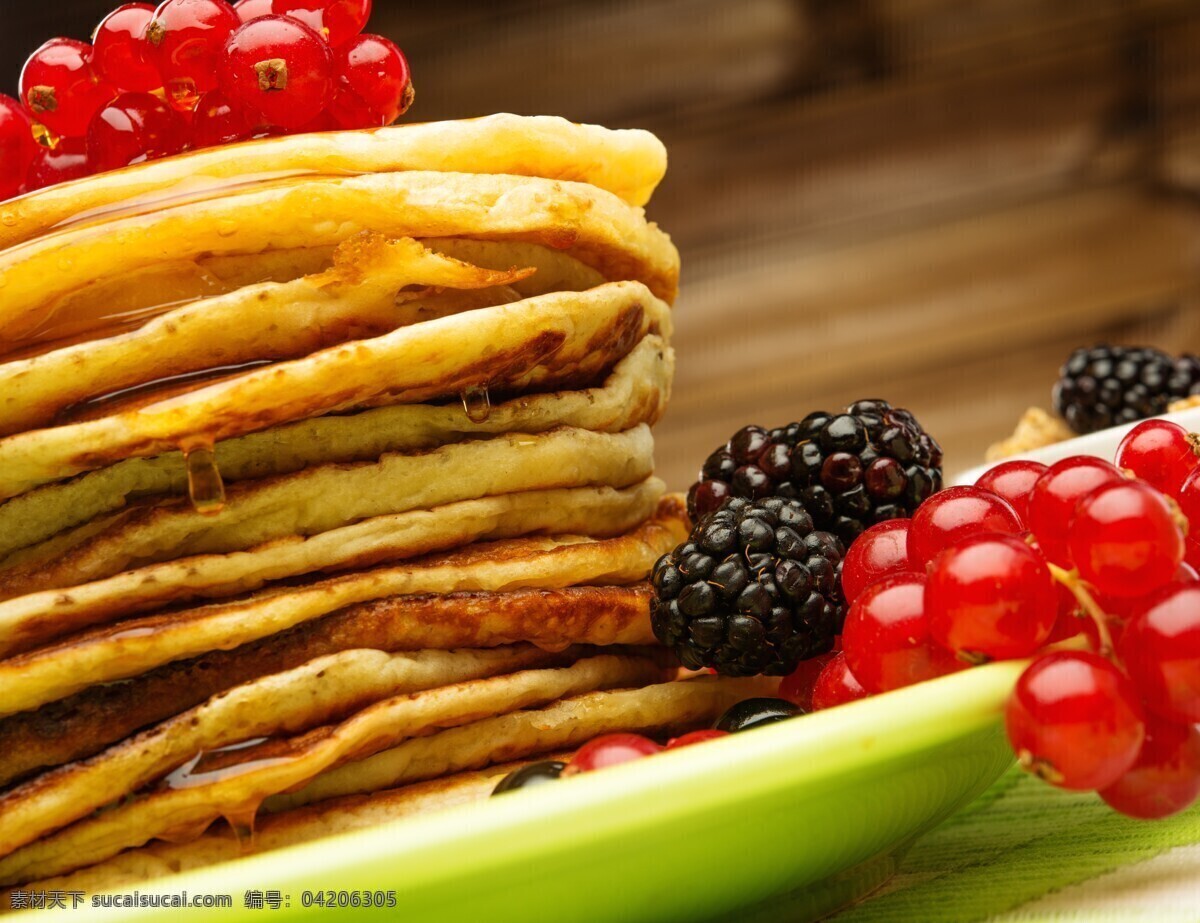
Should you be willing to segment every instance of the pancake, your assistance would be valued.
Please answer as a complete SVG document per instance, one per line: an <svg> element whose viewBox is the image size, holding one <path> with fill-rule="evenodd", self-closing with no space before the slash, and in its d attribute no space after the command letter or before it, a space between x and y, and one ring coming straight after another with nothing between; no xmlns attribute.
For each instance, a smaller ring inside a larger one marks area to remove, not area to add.
<svg viewBox="0 0 1200 923"><path fill-rule="evenodd" d="M305 586L271 588L247 599L129 619L0 661L1 714L14 714L67 696L94 684L136 676L163 664L220 649L231 649L351 605L398 595L476 591L498 592L520 588L558 588L580 584L637 582L645 579L656 559L680 541L687 523L677 497L661 504L657 517L607 543L569 535L506 545L475 545L423 561L354 573ZM531 500L535 511L547 506L558 520L567 501L564 492L544 492L539 496L515 495L452 505L467 508L503 533L518 527L516 498ZM436 529L469 515L467 510L442 509L404 514L418 528ZM41 629L36 616L20 624L6 624L5 641L13 647ZM156 588L167 578L164 568L188 568L187 562L158 565L159 573L126 575L135 582L154 575ZM600 518L595 509L584 509L579 526L595 529ZM632 522L623 522L617 532L624 533L647 514L639 507ZM448 539L446 548L464 544L461 532ZM304 543L309 546L341 530L334 530ZM209 562L224 563L227 556L208 556ZM82 591L78 588L62 595L74 598ZM527 526L538 520L531 517L518 525ZM117 603L128 605L118 592Z"/></svg>
<svg viewBox="0 0 1200 923"><path fill-rule="evenodd" d="M659 419L669 398L675 355L659 336L647 336L619 363L600 386L583 390L551 392L520 397L494 404L485 420L471 419L462 403L397 405L366 410L357 414L322 416L221 442L215 446L216 465L226 483L286 474L320 463L369 461L389 452L423 451L472 437L512 432L541 433L563 425L602 433L614 433L645 423L652 425ZM176 452L160 456L128 459L63 482L47 484L0 504L0 559L70 528L119 510L132 502L152 496L187 496L188 477L182 453Z"/></svg>
<svg viewBox="0 0 1200 923"><path fill-rule="evenodd" d="M301 789L269 798L262 806L271 813L333 798L372 792L456 772L578 745L598 735L620 730L651 735L681 731L713 723L730 705L750 697L774 694L779 682L763 677L740 679L705 677L652 685L642 688L579 695L536 709L510 712L413 740L325 772Z"/></svg>
<svg viewBox="0 0 1200 923"><path fill-rule="evenodd" d="M38 787L39 778L3 798L0 822L0 884L14 884L34 876L57 875L109 858L126 848L141 845L155 838L195 838L219 817L250 820L266 797L298 786L333 766L383 750L404 740L475 721L482 717L519 711L591 691L647 684L662 678L664 668L647 658L599 655L559 669L535 669L487 679L475 680L380 701L337 725L318 729L280 743L269 756L246 751L243 760L232 766L173 775L165 787L141 793L49 836L43 834L60 827L65 816L85 817L95 806L90 798L64 805L62 811L43 813L29 793Z"/></svg>
<svg viewBox="0 0 1200 923"><path fill-rule="evenodd" d="M73 763L42 775L0 798L0 843L26 823L43 832L55 829L155 782L196 756L254 739L291 736L346 717L381 701L531 669L569 666L575 659L567 654L550 654L528 645L484 651L471 650L393 654L368 650L352 650L322 657L289 671L268 675L235 688L142 733L129 738L85 762Z"/></svg>
<svg viewBox="0 0 1200 923"><path fill-rule="evenodd" d="M649 334L670 335L669 309L638 282L605 283L586 292L554 293L421 323L369 340L345 344L245 374L172 399L88 422L20 433L0 440L0 498L10 498L34 487L132 457L148 457L181 448L211 447L213 442L310 417L364 406L424 402L487 386L498 392L540 391L592 385Z"/></svg>
<svg viewBox="0 0 1200 923"><path fill-rule="evenodd" d="M9 434L49 423L58 412L86 399L211 368L236 367L253 361L295 358L352 339L364 339L439 316L464 303L429 301L427 288L476 289L510 285L537 272L533 267L501 272L483 269L432 252L410 238L392 241L370 234L347 240L336 249L331 269L287 283L264 282L168 312L127 334L83 343L26 360L0 364L0 434ZM397 295L410 285L422 289L402 299ZM236 339L227 335L236 328Z"/></svg>
<svg viewBox="0 0 1200 923"><path fill-rule="evenodd" d="M0 227L0 248L7 248L66 222L96 220L115 211L144 211L166 201L226 194L232 188L281 175L329 175L421 170L527 175L588 183L612 192L636 206L644 205L666 171L666 153L660 141L649 132L573 124L558 117L499 114L477 119L400 125L376 130L298 135L209 148L51 187L6 203Z"/></svg>
<svg viewBox="0 0 1200 923"><path fill-rule="evenodd" d="M644 423L621 434L602 434L566 427L542 434L509 433L486 439L470 440L415 454L388 453L375 462L343 463L315 466L287 475L239 483L228 490L221 514L213 517L183 500L135 505L114 520L105 519L99 532L92 523L17 553L0 567L0 600L95 581L138 567L198 555L239 551L279 539L312 536L348 525L418 509L430 509L465 500L527 491L592 487L626 488L643 481L653 473L653 439Z"/></svg>
<svg viewBox="0 0 1200 923"><path fill-rule="evenodd" d="M191 258L170 258L136 270L120 272L52 300L46 305L45 322L6 353L6 359L22 359L83 342L110 337L134 329L160 314L201 300L215 298L266 282L289 283L304 276L326 272L334 266L334 245L269 251L255 254L198 255ZM484 268L506 272L517 266L537 269L533 276L514 282L513 289L523 298L555 291L582 291L604 282L604 276L563 252L518 241L480 241L451 238L435 238L422 241L428 248Z"/></svg>
<svg viewBox="0 0 1200 923"><path fill-rule="evenodd" d="M650 586L644 582L630 586L595 586L391 597L348 607L257 641L168 664L128 680L97 685L39 709L0 719L0 789L40 769L86 758L148 726L175 716L226 690L265 675L291 670L312 660L365 647L378 651L426 651L494 647L526 641L553 653L572 645L650 645L656 643L649 619Z"/></svg>
<svg viewBox="0 0 1200 923"><path fill-rule="evenodd" d="M565 250L609 280L638 280L664 301L674 300L678 282L678 254L668 237L645 220L641 212L595 186L529 177L417 171L349 177L303 177L262 189L253 186L217 199L164 207L153 212L65 228L0 252L0 278L6 295L0 305L0 345L9 348L52 321L55 300L121 272L136 271L164 260L334 245L370 230L390 238L457 237L522 241Z"/></svg>
<svg viewBox="0 0 1200 923"><path fill-rule="evenodd" d="M36 882L36 890L81 890L88 894L101 893L173 874L317 839L370 828L398 820L486 799L502 778L530 761L515 761L475 771L459 773L366 796L350 796L280 814L264 816L257 822L253 838L244 837L222 822L193 842L175 844L159 841L140 848L125 851L111 859L63 877ZM10 909L11 893L0 892L0 910ZM545 757L567 761L571 753L559 752Z"/></svg>

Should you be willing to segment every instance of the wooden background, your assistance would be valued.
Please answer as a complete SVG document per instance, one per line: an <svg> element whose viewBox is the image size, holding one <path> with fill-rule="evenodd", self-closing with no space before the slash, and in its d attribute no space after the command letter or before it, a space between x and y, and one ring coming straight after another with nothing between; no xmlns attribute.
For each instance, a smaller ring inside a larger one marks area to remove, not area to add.
<svg viewBox="0 0 1200 923"><path fill-rule="evenodd" d="M676 398L660 430L659 468L673 485L684 488L707 453L743 423L777 424L863 396L885 397L912 409L946 447L951 471L978 462L987 444L1007 434L1025 406L1047 405L1057 366L1073 347L1105 339L1200 350L1200 316L1195 309L1200 272L1200 3L1186 0L544 0L535 2L377 2L371 28L395 38L411 57L418 92L412 117L425 120L506 110L653 129L668 143L672 169L649 211L680 244L685 284L677 310L679 365ZM0 78L11 93L21 59L45 38L58 32L82 37L115 0L0 1Z"/></svg>

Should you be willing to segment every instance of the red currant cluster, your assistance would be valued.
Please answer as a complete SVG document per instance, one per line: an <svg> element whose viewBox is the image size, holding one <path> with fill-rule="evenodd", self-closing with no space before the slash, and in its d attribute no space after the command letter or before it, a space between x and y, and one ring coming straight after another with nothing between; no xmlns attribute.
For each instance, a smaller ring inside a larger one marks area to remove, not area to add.
<svg viewBox="0 0 1200 923"><path fill-rule="evenodd" d="M972 487L950 488L927 498L910 520L892 520L869 528L849 549L843 564L843 589L849 608L838 652L805 664L784 682L781 695L818 710L997 659L1035 658L1018 681L1006 708L1007 733L1021 765L1053 784L1072 790L1095 790L1115 809L1134 817L1162 817L1184 809L1200 796L1200 580L1200 542L1188 537L1188 520L1200 526L1200 478L1195 437L1173 422L1151 419L1134 428L1120 445L1114 465L1094 457L1071 457L1050 466L1016 460L994 467Z"/></svg>
<svg viewBox="0 0 1200 923"><path fill-rule="evenodd" d="M408 64L398 46L382 36L361 34L370 16L373 0L243 0L232 6L224 0L166 0L157 8L140 2L121 6L99 23L91 44L67 38L52 38L27 60L20 79L20 102L0 94L0 200L60 182L180 152L276 134L379 127L393 123L411 104L413 95Z"/></svg>

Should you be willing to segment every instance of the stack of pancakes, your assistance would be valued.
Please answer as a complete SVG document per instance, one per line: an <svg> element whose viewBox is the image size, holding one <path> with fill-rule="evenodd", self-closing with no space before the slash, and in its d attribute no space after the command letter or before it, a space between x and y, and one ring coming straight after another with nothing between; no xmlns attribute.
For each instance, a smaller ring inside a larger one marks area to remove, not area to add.
<svg viewBox="0 0 1200 923"><path fill-rule="evenodd" d="M678 253L641 210L665 169L665 151L651 134L500 115L482 120L278 139L205 151L58 186L0 206L0 885L102 889L484 795L515 761L563 751L605 731L667 733L705 724L752 687L713 677L679 680L649 630L647 571L687 534L684 510L653 476L651 428L665 408L672 378L670 303L676 292Z"/></svg>

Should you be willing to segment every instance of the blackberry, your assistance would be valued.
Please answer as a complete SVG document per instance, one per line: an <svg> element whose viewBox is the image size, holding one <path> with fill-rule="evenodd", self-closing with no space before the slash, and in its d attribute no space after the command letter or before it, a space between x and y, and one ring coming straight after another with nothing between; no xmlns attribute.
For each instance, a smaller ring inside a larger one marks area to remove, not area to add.
<svg viewBox="0 0 1200 923"><path fill-rule="evenodd" d="M845 617L840 582L843 546L835 536L815 528L812 517L800 501L774 497L759 501L733 497L695 524L688 541L658 560L651 576L655 595L650 609L655 636L674 650L683 665L693 670L711 666L727 676L788 675L801 660L829 651Z"/></svg>
<svg viewBox="0 0 1200 923"><path fill-rule="evenodd" d="M888 519L908 517L925 498L942 487L942 449L909 412L879 400L860 400L839 414L814 412L799 422L771 430L749 425L736 433L726 445L709 456L688 495L688 509L694 521L718 507L728 496L758 499L772 495L802 501L817 528L835 533L847 546L868 526Z"/></svg>
<svg viewBox="0 0 1200 923"><path fill-rule="evenodd" d="M1082 434L1159 415L1174 401L1200 392L1200 359L1189 354L1176 359L1159 350L1146 347L1126 347L1102 345L1075 350L1060 370L1060 377L1053 390L1054 409L1075 432Z"/></svg>

